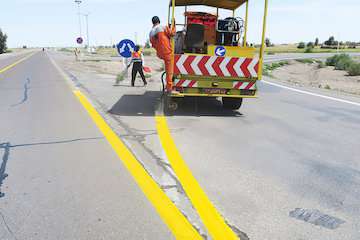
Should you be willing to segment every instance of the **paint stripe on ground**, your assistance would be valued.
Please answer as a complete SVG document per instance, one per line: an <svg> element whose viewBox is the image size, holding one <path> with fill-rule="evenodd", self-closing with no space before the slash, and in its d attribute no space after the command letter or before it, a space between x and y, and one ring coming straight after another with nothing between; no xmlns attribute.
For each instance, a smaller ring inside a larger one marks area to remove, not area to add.
<svg viewBox="0 0 360 240"><path fill-rule="evenodd" d="M353 105L358 106L360 106L360 103L346 100L338 98L327 96L310 92L308 91L300 90L295 88L289 87L279 84L263 80L262 82L266 84L281 88L299 93L305 94L330 100L339 102Z"/></svg>
<svg viewBox="0 0 360 240"><path fill-rule="evenodd" d="M82 93L79 91L74 91L74 93L78 98L81 103L114 150L132 176L148 199L157 211L161 218L171 231L177 240L199 240L203 239L200 235L175 205L167 196L147 172L123 142L110 127ZM230 238L222 238L226 240Z"/></svg>
<svg viewBox="0 0 360 240"><path fill-rule="evenodd" d="M0 69L0 74L5 72L9 70L22 62L26 60L35 54L36 53L31 53L31 54L11 64L2 69Z"/></svg>
<svg viewBox="0 0 360 240"><path fill-rule="evenodd" d="M162 145L174 171L186 193L207 229L213 240L230 240L239 239L237 236L227 224L225 220L211 202L193 175L191 171L183 159L175 144L168 127L167 121L165 116L156 116L156 122L158 134Z"/></svg>

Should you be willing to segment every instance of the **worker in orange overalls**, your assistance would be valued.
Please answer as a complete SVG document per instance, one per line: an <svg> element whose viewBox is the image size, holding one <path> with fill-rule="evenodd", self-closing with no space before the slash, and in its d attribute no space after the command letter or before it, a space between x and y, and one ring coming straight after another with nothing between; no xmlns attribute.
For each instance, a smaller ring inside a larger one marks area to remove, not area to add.
<svg viewBox="0 0 360 240"><path fill-rule="evenodd" d="M165 66L167 86L167 91L171 92L173 87L173 81L174 67L173 53L171 45L171 38L175 35L176 31L174 26L171 28L167 26L161 26L159 17L156 16L152 18L153 27L150 33L150 41L153 47L157 50L157 55L160 59L164 60Z"/></svg>

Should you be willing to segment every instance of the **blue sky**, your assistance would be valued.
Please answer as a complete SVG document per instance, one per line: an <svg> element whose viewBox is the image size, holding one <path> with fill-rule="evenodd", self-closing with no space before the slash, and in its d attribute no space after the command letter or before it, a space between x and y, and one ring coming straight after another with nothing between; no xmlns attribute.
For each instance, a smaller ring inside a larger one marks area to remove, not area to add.
<svg viewBox="0 0 360 240"><path fill-rule="evenodd" d="M293 43L301 41L314 41L315 37L319 37L323 41L330 35L334 35L337 39L344 40L360 41L360 29L355 25L359 22L360 0L269 0L270 5L267 34L274 43ZM79 34L77 14L77 8L73 0L7 0L2 2L0 12L0 28L9 35L8 44L11 48L24 45L33 46L74 46L75 39ZM150 19L154 15L158 15L165 21L167 13L168 0L83 0L82 11L90 13L90 39L92 44L103 45L117 42L124 38L134 38L137 31L140 44L145 40L151 27ZM259 42L261 30L260 26L263 4L262 0L252 0L250 6L249 33L251 42ZM244 11L239 9L238 14L243 17ZM228 12L221 12L225 17ZM83 21L83 30L85 27L85 21ZM179 11L179 19L182 19ZM214 9L206 9L210 11Z"/></svg>

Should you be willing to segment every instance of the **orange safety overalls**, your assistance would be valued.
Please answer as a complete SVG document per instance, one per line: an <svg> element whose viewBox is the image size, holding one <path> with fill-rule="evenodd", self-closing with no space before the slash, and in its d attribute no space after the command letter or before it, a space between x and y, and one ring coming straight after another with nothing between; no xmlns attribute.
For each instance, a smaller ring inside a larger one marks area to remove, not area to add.
<svg viewBox="0 0 360 240"><path fill-rule="evenodd" d="M165 66L167 86L167 91L171 91L173 87L174 61L173 53L171 45L171 37L173 37L174 36L176 31L175 28L170 29L169 27L166 27L158 25L154 27L153 28L150 33L150 39L152 46L156 49L157 53L157 55L160 59L164 60Z"/></svg>

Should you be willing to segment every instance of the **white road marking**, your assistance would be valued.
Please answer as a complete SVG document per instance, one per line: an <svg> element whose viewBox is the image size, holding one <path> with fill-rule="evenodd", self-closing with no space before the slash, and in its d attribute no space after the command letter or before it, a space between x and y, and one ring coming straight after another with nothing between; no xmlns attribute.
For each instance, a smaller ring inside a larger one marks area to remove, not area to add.
<svg viewBox="0 0 360 240"><path fill-rule="evenodd" d="M323 98L329 100L335 101L343 103L351 104L352 105L359 106L360 108L360 103L350 101L338 98L327 96L310 92L293 88L270 82L266 81L263 80L262 82L266 84L274 86L285 89L296 92L309 95L318 97Z"/></svg>

